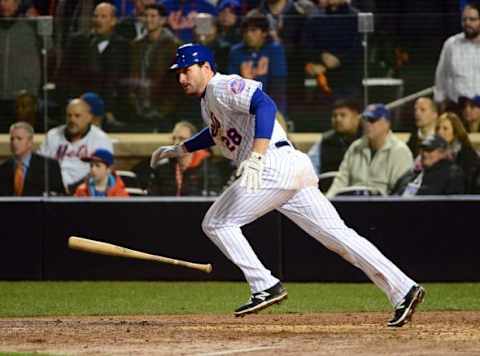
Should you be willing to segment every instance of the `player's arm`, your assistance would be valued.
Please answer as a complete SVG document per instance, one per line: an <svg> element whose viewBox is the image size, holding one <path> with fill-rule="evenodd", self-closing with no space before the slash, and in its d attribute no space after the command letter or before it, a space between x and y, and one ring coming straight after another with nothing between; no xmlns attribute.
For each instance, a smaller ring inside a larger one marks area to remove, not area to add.
<svg viewBox="0 0 480 356"><path fill-rule="evenodd" d="M215 145L215 143L211 135L209 128L205 127L199 132L184 142L183 143L184 148L188 152L193 152L199 150L208 148Z"/></svg>
<svg viewBox="0 0 480 356"><path fill-rule="evenodd" d="M250 113L255 115L255 131L252 152L264 155L269 145L270 139L272 135L275 119L277 109L275 104L271 98L261 90L257 88L252 97L250 107Z"/></svg>
<svg viewBox="0 0 480 356"><path fill-rule="evenodd" d="M275 121L276 107L272 99L262 91L257 88L251 99L250 109L250 113L255 115L255 130L252 151L250 157L241 163L237 171L237 176L241 177L240 185L247 188L248 191L254 192L260 189L262 185L263 157L268 148Z"/></svg>
<svg viewBox="0 0 480 356"><path fill-rule="evenodd" d="M215 144L211 135L208 127L206 127L189 139L182 143L176 145L166 146L162 146L157 149L153 153L151 157L150 164L151 168L155 168L159 161L164 158L172 158L181 156L191 152L211 147Z"/></svg>

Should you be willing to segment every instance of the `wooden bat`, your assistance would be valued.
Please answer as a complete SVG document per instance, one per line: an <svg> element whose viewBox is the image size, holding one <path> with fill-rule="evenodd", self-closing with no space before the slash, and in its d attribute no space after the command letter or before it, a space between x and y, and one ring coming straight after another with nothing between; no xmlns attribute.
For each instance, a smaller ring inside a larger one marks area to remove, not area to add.
<svg viewBox="0 0 480 356"><path fill-rule="evenodd" d="M208 273L212 272L212 268L211 264L199 264L167 257L150 254L130 249L109 243L97 241L85 238L74 236L70 236L68 242L69 248L82 251L99 254L113 256L132 258L157 262L176 265L199 270Z"/></svg>

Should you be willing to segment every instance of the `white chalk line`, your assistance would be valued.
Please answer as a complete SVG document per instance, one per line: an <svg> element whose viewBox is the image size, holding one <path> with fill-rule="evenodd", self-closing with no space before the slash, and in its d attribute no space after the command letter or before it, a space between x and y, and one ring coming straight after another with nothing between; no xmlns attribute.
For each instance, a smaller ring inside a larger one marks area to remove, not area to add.
<svg viewBox="0 0 480 356"><path fill-rule="evenodd" d="M268 346L264 347L260 347L250 348L239 349L220 351L212 352L197 354L197 356L210 356L229 355L250 352L266 350L275 349L276 349L280 347L272 346Z"/></svg>

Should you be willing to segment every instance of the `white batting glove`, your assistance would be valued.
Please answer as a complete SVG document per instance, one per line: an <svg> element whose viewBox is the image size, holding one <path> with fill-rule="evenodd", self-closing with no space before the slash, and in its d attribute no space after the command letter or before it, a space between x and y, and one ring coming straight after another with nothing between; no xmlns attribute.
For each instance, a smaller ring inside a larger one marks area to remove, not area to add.
<svg viewBox="0 0 480 356"><path fill-rule="evenodd" d="M186 154L187 152L183 144L177 144L179 145L163 146L162 146L157 149L152 153L150 163L151 168L155 168L159 161L164 158L175 158Z"/></svg>
<svg viewBox="0 0 480 356"><path fill-rule="evenodd" d="M249 158L243 161L239 166L236 173L237 177L240 177L240 186L244 187L250 192L255 192L262 187L262 183L263 159L263 155L255 152L252 152Z"/></svg>

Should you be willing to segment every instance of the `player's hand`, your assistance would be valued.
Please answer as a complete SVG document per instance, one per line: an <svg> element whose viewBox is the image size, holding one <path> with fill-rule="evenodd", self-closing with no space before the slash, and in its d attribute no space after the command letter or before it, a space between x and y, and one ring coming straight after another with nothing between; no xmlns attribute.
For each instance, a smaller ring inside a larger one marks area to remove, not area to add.
<svg viewBox="0 0 480 356"><path fill-rule="evenodd" d="M263 159L263 155L256 152L252 152L250 157L242 162L238 168L236 173L237 177L240 177L240 186L244 187L250 192L255 192L260 189L262 185Z"/></svg>
<svg viewBox="0 0 480 356"><path fill-rule="evenodd" d="M161 159L168 158L175 158L183 155L187 153L187 152L183 144L177 144L179 145L163 146L162 146L157 149L152 153L150 163L151 168L155 168L158 163Z"/></svg>

